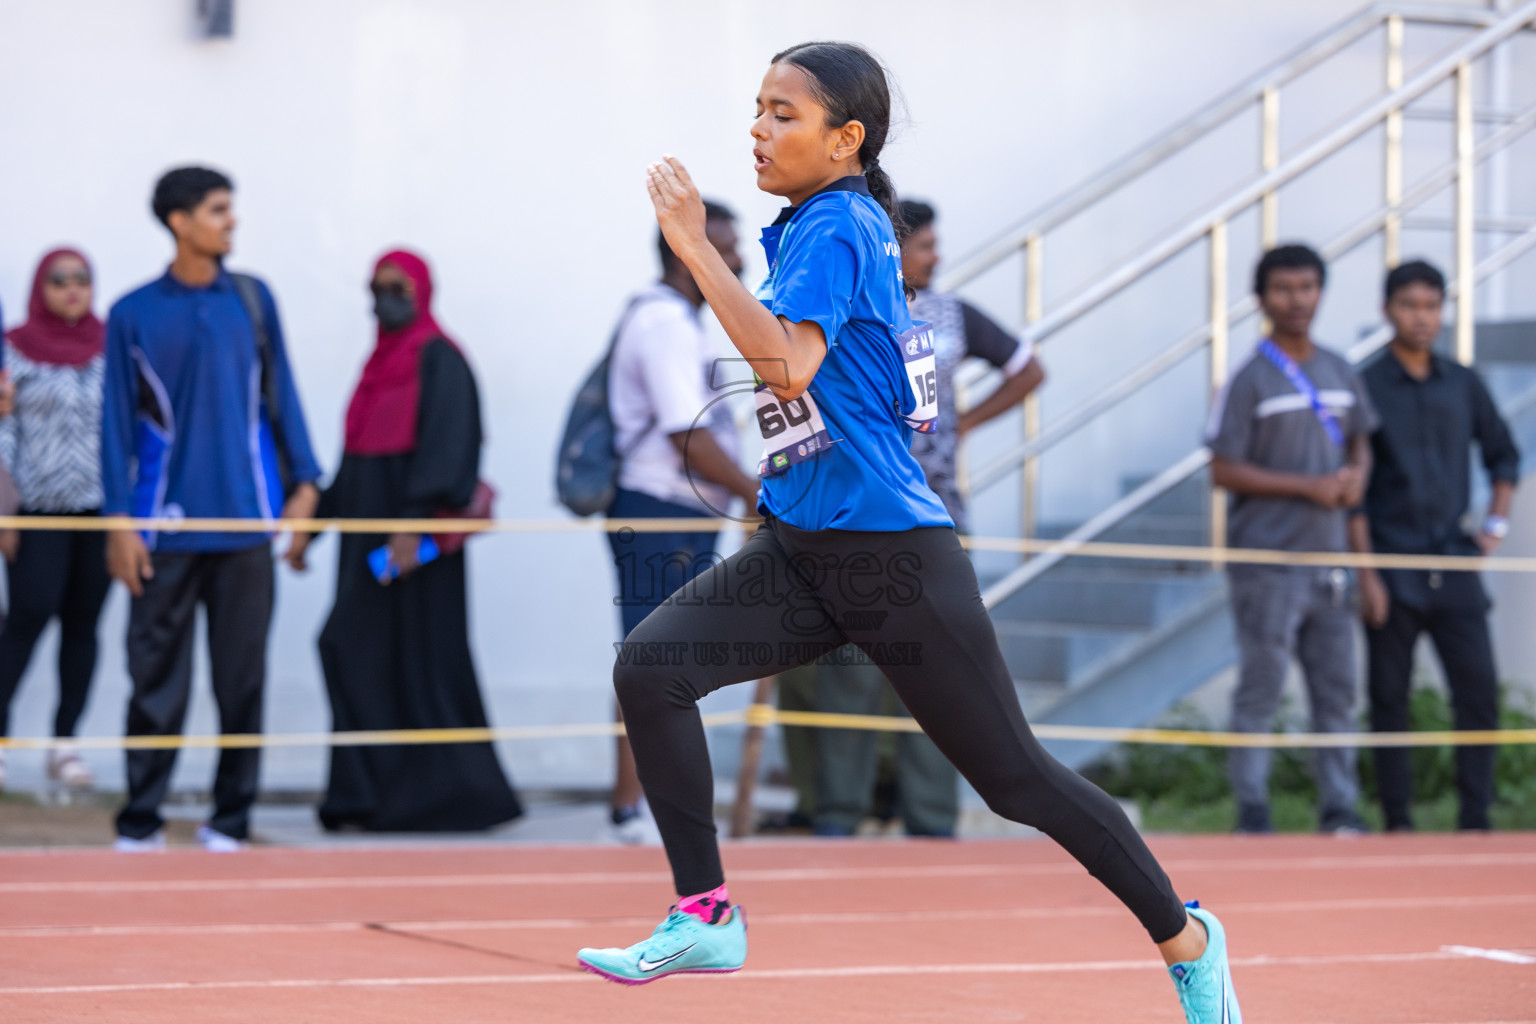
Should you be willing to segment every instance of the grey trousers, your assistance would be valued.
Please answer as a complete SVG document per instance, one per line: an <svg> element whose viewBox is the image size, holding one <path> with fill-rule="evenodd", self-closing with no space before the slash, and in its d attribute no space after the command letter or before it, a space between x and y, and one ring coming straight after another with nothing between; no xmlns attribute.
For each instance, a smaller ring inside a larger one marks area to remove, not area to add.
<svg viewBox="0 0 1536 1024"><path fill-rule="evenodd" d="M788 780L797 795L796 812L808 819L815 818L816 808L817 748L816 729L803 726L785 726L780 729L787 763ZM777 707L783 711L814 712L818 710L816 702L816 666L814 662L777 674Z"/></svg>
<svg viewBox="0 0 1536 1024"><path fill-rule="evenodd" d="M1337 570L1306 567L1234 566L1228 571L1240 654L1239 681L1233 697L1232 731L1263 734L1273 728L1292 654L1300 661L1308 695L1311 729L1318 733L1354 731L1357 694L1354 613L1347 588L1338 585ZM1355 750L1340 748L1314 751L1314 776L1320 792L1322 813L1354 810L1359 794ZM1229 777L1239 804L1268 804L1269 750L1234 748L1229 755Z"/></svg>
<svg viewBox="0 0 1536 1024"><path fill-rule="evenodd" d="M872 809L880 758L881 734L873 731L838 729L814 729L817 755L815 825L827 834L851 834ZM953 837L958 821L959 773L924 733L895 733L896 764L899 811L908 835ZM910 717L881 670L856 647L848 644L815 664L815 709L829 713L864 715L897 714Z"/></svg>

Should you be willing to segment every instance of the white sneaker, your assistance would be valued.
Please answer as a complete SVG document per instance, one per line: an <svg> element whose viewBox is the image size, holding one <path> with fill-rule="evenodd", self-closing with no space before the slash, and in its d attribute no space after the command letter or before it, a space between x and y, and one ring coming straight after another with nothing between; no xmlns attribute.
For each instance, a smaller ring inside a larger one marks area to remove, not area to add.
<svg viewBox="0 0 1536 1024"><path fill-rule="evenodd" d="M643 802L638 806L639 813L618 824L609 824L609 836L613 841L623 845L642 846L662 846L661 836L648 806Z"/></svg>
<svg viewBox="0 0 1536 1024"><path fill-rule="evenodd" d="M213 829L208 826L204 825L199 827L196 834L197 838L207 852L214 853L232 853L239 852L245 849L246 843Z"/></svg>
<svg viewBox="0 0 1536 1024"><path fill-rule="evenodd" d="M121 853L150 853L163 852L166 848L166 841L163 828L142 839L134 838L122 835L117 836L114 845L114 851Z"/></svg>
<svg viewBox="0 0 1536 1024"><path fill-rule="evenodd" d="M60 783L70 790L85 790L94 786L95 778L91 769L74 751L67 748L50 750L47 769L49 778Z"/></svg>

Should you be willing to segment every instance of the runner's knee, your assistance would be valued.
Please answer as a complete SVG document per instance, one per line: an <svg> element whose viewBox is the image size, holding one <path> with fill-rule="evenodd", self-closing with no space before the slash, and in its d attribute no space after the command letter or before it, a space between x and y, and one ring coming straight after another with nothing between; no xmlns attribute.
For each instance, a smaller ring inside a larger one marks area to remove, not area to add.
<svg viewBox="0 0 1536 1024"><path fill-rule="evenodd" d="M679 667L674 665L638 663L621 658L616 661L613 671L615 693L627 719L633 719L663 705L680 706L696 704L697 699Z"/></svg>

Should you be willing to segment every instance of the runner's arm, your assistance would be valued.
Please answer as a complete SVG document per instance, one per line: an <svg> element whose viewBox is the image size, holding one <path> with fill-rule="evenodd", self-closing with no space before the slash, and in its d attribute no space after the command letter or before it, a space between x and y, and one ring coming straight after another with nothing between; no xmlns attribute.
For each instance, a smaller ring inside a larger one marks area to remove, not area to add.
<svg viewBox="0 0 1536 1024"><path fill-rule="evenodd" d="M733 344L780 400L793 400L803 394L827 353L827 343L821 327L813 321L794 322L774 314L759 302L731 271L705 235L705 211L698 192L679 160L669 157L652 166L648 174L648 188L661 229L671 249L689 269L714 314Z"/></svg>

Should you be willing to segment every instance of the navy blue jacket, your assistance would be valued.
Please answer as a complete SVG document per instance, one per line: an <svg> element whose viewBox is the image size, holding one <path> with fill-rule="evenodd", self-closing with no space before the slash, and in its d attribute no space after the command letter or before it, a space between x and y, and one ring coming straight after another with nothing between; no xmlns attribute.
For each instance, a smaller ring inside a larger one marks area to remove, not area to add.
<svg viewBox="0 0 1536 1024"><path fill-rule="evenodd" d="M275 518L284 503L275 447L280 442L288 458L293 483L316 482L321 474L311 448L273 297L264 283L259 288L273 360L283 438L275 439L265 405L254 328L230 276L223 270L208 287L191 287L166 274L121 298L112 308L107 321L102 454L104 513L167 518ZM268 542L265 535L165 532L146 537L153 549L166 552L209 552L239 550Z"/></svg>

